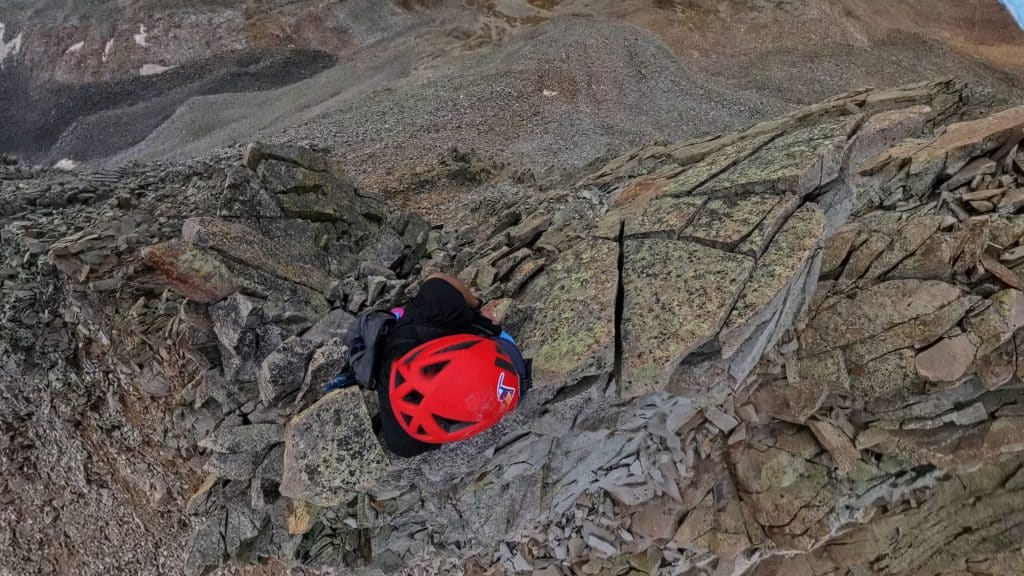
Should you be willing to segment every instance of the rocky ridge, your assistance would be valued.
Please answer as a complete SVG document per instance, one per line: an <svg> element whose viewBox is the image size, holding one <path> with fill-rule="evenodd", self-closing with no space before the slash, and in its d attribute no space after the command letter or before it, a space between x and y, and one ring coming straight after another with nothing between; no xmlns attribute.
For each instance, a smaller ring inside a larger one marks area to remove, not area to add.
<svg viewBox="0 0 1024 576"><path fill-rule="evenodd" d="M70 184L52 172L5 166L5 321L25 336L9 340L6 374L79 388L132 386L135 403L85 401L111 429L146 428L136 409L171 414L149 429L167 458L190 456L200 463L184 509L197 520L184 559L187 572L200 575L227 562L266 560L372 573L704 574L1015 573L1024 526L1018 332L1024 325L1021 269L1024 112L1017 108L956 124L968 101L964 85L949 81L846 94L737 133L637 149L600 165L574 183L542 190L499 187L467 203L469 219L433 223L393 209L346 177L342 162L319 150L258 143L196 166L174 167L152 188L138 175L97 173ZM345 361L339 333L355 311L402 300L432 270L457 273L483 295L533 360L539 386L518 412L486 435L407 462L390 459L374 435L374 400L350 388L319 397L321 384ZM172 216L131 219L132 209L178 205ZM80 365L64 374L43 360L70 356ZM5 460L5 477L25 479L29 465ZM164 503L187 496L164 475ZM16 498L5 514L14 519L32 500ZM95 220L91 225L59 228L58 210L65 222ZM48 301L32 293L28 285L50 286ZM138 183L114 193L103 181ZM106 433L104 442L131 442Z"/></svg>

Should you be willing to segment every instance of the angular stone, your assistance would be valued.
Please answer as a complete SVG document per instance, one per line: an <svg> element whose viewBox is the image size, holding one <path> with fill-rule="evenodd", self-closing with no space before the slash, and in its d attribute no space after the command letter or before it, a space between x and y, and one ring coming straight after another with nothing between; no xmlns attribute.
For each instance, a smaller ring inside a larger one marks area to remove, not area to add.
<svg viewBox="0 0 1024 576"><path fill-rule="evenodd" d="M329 393L312 406L295 417L287 426L285 437L284 469L280 489L281 494L290 498L301 500L323 507L340 505L348 500L356 490L365 489L388 470L389 464L388 458L374 435L369 415L359 390L353 387Z"/></svg>
<svg viewBox="0 0 1024 576"><path fill-rule="evenodd" d="M985 355L978 357L976 361L976 369L979 378L986 389L993 390L1006 384L1015 374L1017 361L1016 356L1016 350L1013 340L1009 339L999 347Z"/></svg>
<svg viewBox="0 0 1024 576"><path fill-rule="evenodd" d="M284 342L262 362L257 378L261 399L265 405L270 406L276 401L301 387L306 375L306 370L312 355L316 347L316 343L301 337L293 337Z"/></svg>
<svg viewBox="0 0 1024 576"><path fill-rule="evenodd" d="M717 428L722 432L727 434L735 428L740 423L736 418L714 407L709 407L704 410L705 417Z"/></svg>
<svg viewBox="0 0 1024 576"><path fill-rule="evenodd" d="M763 194L738 197L718 198L710 200L700 209L692 223L683 232L683 237L699 239L727 250L732 250L755 229L782 199L776 195Z"/></svg>
<svg viewBox="0 0 1024 576"><path fill-rule="evenodd" d="M243 164L251 170L256 171L264 160L274 160L294 164L306 169L319 172L331 171L336 173L340 171L340 167L329 157L302 146L286 144L271 144L260 142L253 142L248 145L244 153Z"/></svg>
<svg viewBox="0 0 1024 576"><path fill-rule="evenodd" d="M289 534L298 535L307 534L312 527L317 511L317 507L311 503L301 500L294 500L290 502L291 513L287 520L287 529Z"/></svg>
<svg viewBox="0 0 1024 576"><path fill-rule="evenodd" d="M957 381L966 374L974 360L977 347L969 336L964 333L950 338L945 338L929 348L918 353L915 359L915 367L918 375L926 381L937 382L950 382Z"/></svg>
<svg viewBox="0 0 1024 576"><path fill-rule="evenodd" d="M258 171L261 180L273 194L273 198L285 215L315 221L333 221L355 217L361 217L367 210L355 193L351 181L337 179L332 174L307 170L295 164L273 160L266 160L260 164Z"/></svg>
<svg viewBox="0 0 1024 576"><path fill-rule="evenodd" d="M1020 278L1012 271L1002 264L993 256L987 253L982 255L980 262L986 270L1005 284L1010 287L1019 290L1024 289Z"/></svg>
<svg viewBox="0 0 1024 576"><path fill-rule="evenodd" d="M253 453L232 453L230 454L215 454L210 457L203 467L204 472L216 477L231 480L247 480L255 476L256 466Z"/></svg>
<svg viewBox="0 0 1024 576"><path fill-rule="evenodd" d="M690 223L707 200L703 197L683 197L679 198L663 196L652 199L638 209L633 208L639 201L613 213L625 223L624 232L626 237L663 234L672 237L677 237L682 230Z"/></svg>
<svg viewBox="0 0 1024 576"><path fill-rule="evenodd" d="M952 175L959 171L972 159L991 151L1004 144L1010 136L1024 127L1024 106L1018 106L981 119L953 124L949 126L936 138L926 146L915 153L912 158L912 163L920 163L934 157L944 157L946 173Z"/></svg>
<svg viewBox="0 0 1024 576"><path fill-rule="evenodd" d="M543 258L535 257L527 260L517 267L509 276L505 282L505 296L511 298L515 296L545 267L547 261Z"/></svg>
<svg viewBox="0 0 1024 576"><path fill-rule="evenodd" d="M849 257L836 284L836 291L844 291L855 283L867 273L873 263L888 249L892 242L892 238L886 234L879 232L865 232L867 239L860 243Z"/></svg>
<svg viewBox="0 0 1024 576"><path fill-rule="evenodd" d="M252 453L262 455L272 446L282 441L283 429L279 424L249 424L232 427L222 427L198 444L202 447L219 453Z"/></svg>
<svg viewBox="0 0 1024 576"><path fill-rule="evenodd" d="M246 544L255 538L259 532L260 519L259 514L245 507L232 505L228 507L224 533L224 541L227 554L233 556Z"/></svg>
<svg viewBox="0 0 1024 576"><path fill-rule="evenodd" d="M966 192L961 195L961 200L968 202L986 200L986 201L997 202L999 197L1005 192L1005 189L991 189L979 190L972 192Z"/></svg>
<svg viewBox="0 0 1024 576"><path fill-rule="evenodd" d="M530 313L519 332L524 356L532 358L536 384L572 381L586 376L611 373L614 366L615 328L615 305L618 280L618 245L612 241L595 240L589 243L583 243L564 253L528 286L522 298L523 305L530 307Z"/></svg>
<svg viewBox="0 0 1024 576"><path fill-rule="evenodd" d="M824 246L823 258L821 268L821 276L831 276L840 270L847 256L854 247L854 243L862 231L856 224L848 224L843 226L827 239Z"/></svg>
<svg viewBox="0 0 1024 576"><path fill-rule="evenodd" d="M903 224L893 236L892 242L888 246L875 260L865 274L864 278L872 279L881 277L918 250L939 228L943 220L943 216L933 215L927 215L913 218Z"/></svg>
<svg viewBox="0 0 1024 576"><path fill-rule="evenodd" d="M927 313L908 321L901 323L873 336L844 347L844 354L848 366L858 366L885 354L901 349L922 348L939 339L956 325L972 306L978 302L979 298L972 295L966 295L933 312Z"/></svg>
<svg viewBox="0 0 1024 576"><path fill-rule="evenodd" d="M811 320L807 329L800 335L803 345L802 354L813 355L831 348L844 346L867 339L898 325L935 312L951 304L960 298L961 292L956 286L936 281L894 280L879 284L858 292L853 298L841 298L832 305L822 309Z"/></svg>
<svg viewBox="0 0 1024 576"><path fill-rule="evenodd" d="M545 214L539 214L523 222L508 230L509 246L510 252L531 244L545 231L551 226L552 220L552 216Z"/></svg>
<svg viewBox="0 0 1024 576"><path fill-rule="evenodd" d="M991 352L1011 339L1016 331L1024 326L1024 293L1014 289L1008 289L996 293L989 298L990 305L978 314L964 320L965 329L980 341L977 354L980 357Z"/></svg>
<svg viewBox="0 0 1024 576"><path fill-rule="evenodd" d="M753 267L753 259L743 255L728 253L692 243L650 239L628 239L624 242L622 340L622 379L619 392L624 397L638 396L664 386L676 365L696 348L714 337L722 326Z"/></svg>
<svg viewBox="0 0 1024 576"><path fill-rule="evenodd" d="M331 378L340 373L347 363L349 358L348 349L340 339L335 338L326 342L313 353L306 374L304 386L307 390L316 390L328 382Z"/></svg>
<svg viewBox="0 0 1024 576"><path fill-rule="evenodd" d="M676 197L688 196L705 183L734 166L743 162L773 138L776 134L762 134L741 140L723 147L718 153L710 155L698 162L689 166L683 173L671 179L658 193ZM764 180L763 175L755 181L760 182Z"/></svg>
<svg viewBox="0 0 1024 576"><path fill-rule="evenodd" d="M780 297L785 295L792 282L803 283L804 279L799 277L798 272L802 269L822 240L824 216L815 204L807 204L794 213L774 238L763 256L759 259L728 317L719 337L722 347L722 357L729 358L756 329L781 307Z"/></svg>
<svg viewBox="0 0 1024 576"><path fill-rule="evenodd" d="M831 455L839 470L844 474L849 474L855 470L856 464L860 459L860 453L854 446L852 441L841 429L829 422L818 420L811 420L806 423L819 442Z"/></svg>
<svg viewBox="0 0 1024 576"><path fill-rule="evenodd" d="M679 503L667 497L662 496L654 499L640 510L632 514L632 530L642 537L654 540L665 540L672 538L678 527L682 518L684 511Z"/></svg>
<svg viewBox="0 0 1024 576"><path fill-rule="evenodd" d="M961 244L960 253L954 267L955 273L962 274L974 268L978 263L988 244L990 235L990 221L982 217L970 219L963 231L963 239Z"/></svg>
<svg viewBox="0 0 1024 576"><path fill-rule="evenodd" d="M859 402L864 401L868 402L883 399L902 399L921 392L920 380L915 369L913 350L901 349L872 359L861 365L849 367L850 373L849 394Z"/></svg>
<svg viewBox="0 0 1024 576"><path fill-rule="evenodd" d="M1024 208L1024 188L1015 188L1007 191L1000 201L998 207L1000 213L1007 214L1015 214Z"/></svg>
<svg viewBox="0 0 1024 576"><path fill-rule="evenodd" d="M258 302L253 299L239 293L235 293L220 302L208 308L214 332L222 346L229 350L236 350L241 343L245 332L256 328L263 320L263 314Z"/></svg>
<svg viewBox="0 0 1024 576"><path fill-rule="evenodd" d="M397 232L389 226L382 227L375 237L359 256L360 260L371 263L376 266L391 270L398 269L406 255L411 253L411 249Z"/></svg>
<svg viewBox="0 0 1024 576"><path fill-rule="evenodd" d="M963 241L955 235L937 233L925 241L918 250L903 261L893 270L886 275L886 279L920 279L947 280L951 279L954 273L953 264L959 254Z"/></svg>
<svg viewBox="0 0 1024 576"><path fill-rule="evenodd" d="M981 157L970 162L943 184L943 189L948 190L953 190L970 183L980 176L992 174L996 172L996 163L989 158ZM975 200L984 198L965 198L965 200Z"/></svg>
<svg viewBox="0 0 1024 576"><path fill-rule="evenodd" d="M755 519L764 526L779 527L790 525L801 510L815 502L829 482L828 470L825 466L811 462L799 452L793 452L770 446L764 452L747 447L734 457L733 470L739 492L744 501L751 506ZM817 451L817 443L807 432L793 436L792 440ZM793 527L797 533L801 527Z"/></svg>
<svg viewBox="0 0 1024 576"><path fill-rule="evenodd" d="M495 263L496 276L496 280L503 280L520 264L533 254L528 248L522 248Z"/></svg>
<svg viewBox="0 0 1024 576"><path fill-rule="evenodd" d="M841 352L836 351L800 359L798 377L795 382L787 383L781 380L772 385L761 386L754 392L753 401L757 413L763 417L768 416L795 423L803 423L821 408L832 388L839 392L849 390L849 378Z"/></svg>
<svg viewBox="0 0 1024 576"><path fill-rule="evenodd" d="M198 512L206 507L206 504L210 502L210 497L213 492L213 488L220 482L219 478L213 475L207 477L191 496L186 504L185 510L188 515L194 515Z"/></svg>
<svg viewBox="0 0 1024 576"><path fill-rule="evenodd" d="M325 342L333 338L343 338L355 316L342 309L334 309L302 334L302 338L317 343Z"/></svg>
<svg viewBox="0 0 1024 576"><path fill-rule="evenodd" d="M235 167L229 168L217 213L218 218L279 218L284 215L269 193L254 179L249 171L242 167Z"/></svg>
<svg viewBox="0 0 1024 576"><path fill-rule="evenodd" d="M207 519L191 537L185 551L185 572L187 576L200 576L221 565L226 559L226 554L222 532L225 522L225 512L219 512Z"/></svg>
<svg viewBox="0 0 1024 576"><path fill-rule="evenodd" d="M201 303L214 303L226 297L238 289L238 281L217 255L180 240L174 240L169 242L142 249L142 258L165 278L170 288L188 299Z"/></svg>
<svg viewBox="0 0 1024 576"><path fill-rule="evenodd" d="M283 469L284 447L283 443L274 446L271 450L258 466L255 474L255 478L264 480L268 480L276 483L280 482Z"/></svg>
<svg viewBox="0 0 1024 576"><path fill-rule="evenodd" d="M188 218L183 225L182 232L183 239L198 246L212 249L226 256L240 261L279 278L320 291L325 289L329 280L328 276L317 267L305 264L313 247L289 246L285 243L271 241L246 226L215 218L201 217Z"/></svg>
<svg viewBox="0 0 1024 576"><path fill-rule="evenodd" d="M926 122L935 116L933 109L928 106L912 106L912 107L883 112L873 115L860 126L850 144L847 154L847 164L851 173L857 173L866 162L911 135L920 131Z"/></svg>
<svg viewBox="0 0 1024 576"><path fill-rule="evenodd" d="M699 190L700 195L719 196L755 193L789 193L801 197L836 178L841 164L847 138L859 118L846 117L805 128L792 130L766 144L747 159L717 177Z"/></svg>

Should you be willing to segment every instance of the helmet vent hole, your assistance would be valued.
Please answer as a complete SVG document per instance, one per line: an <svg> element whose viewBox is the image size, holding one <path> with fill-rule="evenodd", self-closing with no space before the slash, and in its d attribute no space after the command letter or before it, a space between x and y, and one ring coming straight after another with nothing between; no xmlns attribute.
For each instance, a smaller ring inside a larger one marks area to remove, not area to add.
<svg viewBox="0 0 1024 576"><path fill-rule="evenodd" d="M427 433L423 426L420 424L417 428L416 433L418 435L426 435Z"/></svg>
<svg viewBox="0 0 1024 576"><path fill-rule="evenodd" d="M511 373L516 373L514 366L509 362L500 357L495 360L495 366L501 369Z"/></svg>
<svg viewBox="0 0 1024 576"><path fill-rule="evenodd" d="M438 354L451 352L468 349L478 344L480 340L470 340L472 341L463 342L449 346L439 351Z"/></svg>
<svg viewBox="0 0 1024 576"><path fill-rule="evenodd" d="M428 378L432 378L438 375L449 363L449 361L444 361L430 364L422 368L421 372L424 377Z"/></svg>
<svg viewBox="0 0 1024 576"><path fill-rule="evenodd" d="M433 417L437 424L447 433L453 433L463 429L474 424L474 422L466 422L449 419L434 414Z"/></svg>
<svg viewBox="0 0 1024 576"><path fill-rule="evenodd" d="M411 390L401 399L406 403L414 405L419 405L424 398L423 394L415 390Z"/></svg>
<svg viewBox="0 0 1024 576"><path fill-rule="evenodd" d="M411 415L403 413L401 413L401 416L407 426L411 425L412 419L413 419Z"/></svg>

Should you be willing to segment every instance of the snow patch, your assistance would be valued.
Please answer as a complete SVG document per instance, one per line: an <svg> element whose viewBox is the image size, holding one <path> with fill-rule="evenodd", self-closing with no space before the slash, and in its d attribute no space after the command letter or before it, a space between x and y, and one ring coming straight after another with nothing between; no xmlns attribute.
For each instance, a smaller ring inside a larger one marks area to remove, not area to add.
<svg viewBox="0 0 1024 576"><path fill-rule="evenodd" d="M105 63L107 61L115 43L115 39L111 37L106 44L104 50L102 57L102 61Z"/></svg>
<svg viewBox="0 0 1024 576"><path fill-rule="evenodd" d="M79 52L83 47L85 43L84 41L79 41L81 42L76 43L71 46L66 50L65 54L70 54Z"/></svg>
<svg viewBox="0 0 1024 576"><path fill-rule="evenodd" d="M56 163L54 166L55 169L69 171L74 170L78 166L78 162L68 158L65 158Z"/></svg>
<svg viewBox="0 0 1024 576"><path fill-rule="evenodd" d="M174 67L167 67L156 64L145 64L140 68L139 73L140 75L145 76L153 75L162 73L169 70Z"/></svg>
<svg viewBox="0 0 1024 576"><path fill-rule="evenodd" d="M134 40L137 45L144 47L148 47L147 38L147 30L144 24L139 24L139 33L133 35Z"/></svg>
<svg viewBox="0 0 1024 576"><path fill-rule="evenodd" d="M17 54L21 51L22 43L23 33L20 33L15 37L9 41L5 41L6 35L6 25L0 21L0 69L2 69L5 61L8 56L12 56Z"/></svg>

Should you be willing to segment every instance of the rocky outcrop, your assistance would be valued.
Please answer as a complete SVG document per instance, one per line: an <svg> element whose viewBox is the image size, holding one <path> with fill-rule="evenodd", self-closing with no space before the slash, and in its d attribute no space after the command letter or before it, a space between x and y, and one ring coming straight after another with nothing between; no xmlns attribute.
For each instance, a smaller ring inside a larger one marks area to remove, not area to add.
<svg viewBox="0 0 1024 576"><path fill-rule="evenodd" d="M1024 218L1014 196L1024 183L1023 121L1015 110L956 124L967 96L953 81L848 94L737 133L629 151L562 187L482 190L458 217L432 224L413 214L385 210L377 198L349 182L337 161L322 151L257 144L224 159L193 206L141 241L109 224L57 233L25 222L6 226L29 262L44 255L64 281L119 303L121 281L107 292L98 272L139 280L108 255L116 251L163 294L157 301L110 307L114 338L89 322L79 322L84 358L133 358L110 371L137 372L146 394L175 400L164 444L199 461L186 509L195 526L184 559L187 573L203 574L226 562L279 561L363 573L713 574L938 573L953 565L1013 575L1022 521L1021 337ZM514 414L488 433L411 460L390 459L375 434L376 398L351 388L320 396L321 385L343 364L346 352L339 338L352 313L400 301L434 270L458 274L483 295L534 363L538 386ZM26 314L28 276L16 271L3 285L5 318ZM19 319L21 367L36 333ZM66 195L61 183L33 197L36 203ZM92 193L74 188L71 200Z"/></svg>

